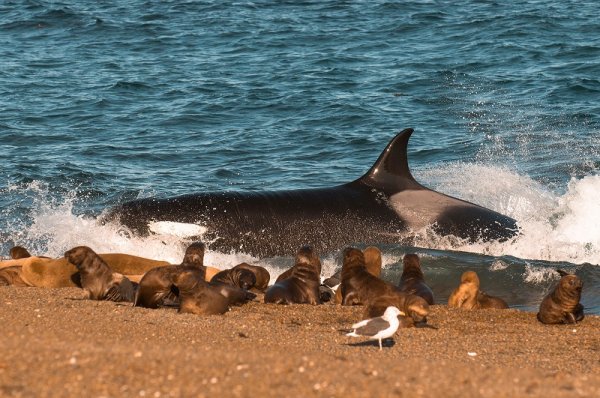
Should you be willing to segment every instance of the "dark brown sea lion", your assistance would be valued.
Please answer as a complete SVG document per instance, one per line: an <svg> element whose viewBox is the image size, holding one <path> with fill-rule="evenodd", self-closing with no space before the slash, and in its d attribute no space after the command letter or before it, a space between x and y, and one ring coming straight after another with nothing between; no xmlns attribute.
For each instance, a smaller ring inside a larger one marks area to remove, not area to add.
<svg viewBox="0 0 600 398"><path fill-rule="evenodd" d="M140 280L133 305L153 309L168 305L177 305L177 297L179 293L174 283L175 277L183 271L187 271L192 274L197 278L204 280L206 275L206 269L203 264L204 259L205 245L201 242L194 242L187 248L182 261L181 265L170 265L153 268L146 272Z"/></svg>
<svg viewBox="0 0 600 398"><path fill-rule="evenodd" d="M400 291L410 294L413 294L421 297L426 300L428 304L433 305L434 303L434 297L433 292L429 286L425 282L418 255L414 254L406 254L403 259L403 270L398 287Z"/></svg>
<svg viewBox="0 0 600 398"><path fill-rule="evenodd" d="M230 269L224 270L218 273L212 278L210 282L214 285L219 284L223 284L227 285L234 286L247 290L251 289L255 286L256 282L256 278L255 274L251 271L247 269L234 267Z"/></svg>
<svg viewBox="0 0 600 398"><path fill-rule="evenodd" d="M22 266L12 266L0 269L0 286L30 287L31 286L27 282L22 279L21 274Z"/></svg>
<svg viewBox="0 0 600 398"><path fill-rule="evenodd" d="M200 315L211 315L222 314L228 311L229 307L229 299L214 289L200 276L196 270L189 268L181 270L177 273L173 275L173 284L177 287L179 294L179 312L184 313L190 313Z"/></svg>
<svg viewBox="0 0 600 398"><path fill-rule="evenodd" d="M305 246L300 249L296 255L295 264L291 269L290 275L284 279L278 279L275 284L267 289L264 300L265 303L288 304L309 304L316 305L321 303L319 290L320 280L321 264L319 258L314 252L311 247Z"/></svg>
<svg viewBox="0 0 600 398"><path fill-rule="evenodd" d="M113 272L103 259L87 246L79 246L65 252L65 258L78 269L82 288L88 293L88 297L93 300L124 301L133 301L134 295L134 288L132 283L125 277L121 274Z"/></svg>
<svg viewBox="0 0 600 398"><path fill-rule="evenodd" d="M343 255L343 264L341 274L341 283L338 289L342 297L341 305L361 305L373 300L377 297L395 292L397 289L392 285L367 271L364 253L358 249L349 247L344 250Z"/></svg>
<svg viewBox="0 0 600 398"><path fill-rule="evenodd" d="M580 301L583 285L581 279L575 275L566 272L562 270L556 270L562 276L556 287L549 294L545 296L540 305L539 311L537 315L537 319L544 324L573 324L584 319L584 308Z"/></svg>
<svg viewBox="0 0 600 398"><path fill-rule="evenodd" d="M477 274L473 271L467 271L462 274L460 285L453 291L448 300L448 306L452 308L461 308L469 310L474 309L487 309L491 308L500 309L505 309L509 307L506 302L500 298L488 295L480 290L480 281Z"/></svg>
<svg viewBox="0 0 600 398"><path fill-rule="evenodd" d="M31 255L28 251L28 250L21 246L15 246L10 249L9 253L11 258L14 259L20 259L27 258L31 257Z"/></svg>
<svg viewBox="0 0 600 398"><path fill-rule="evenodd" d="M270 279L270 275L268 271L264 267L252 265L247 263L242 263L235 266L234 268L246 269L254 273L256 280L253 290L263 292L267 289Z"/></svg>
<svg viewBox="0 0 600 398"><path fill-rule="evenodd" d="M397 306L405 315L399 317L400 323L400 327L411 327L420 324L426 324L429 311L429 305L426 300L419 296L402 292L397 292L380 296L374 299L367 304L363 312L363 318L381 316L390 305Z"/></svg>
<svg viewBox="0 0 600 398"><path fill-rule="evenodd" d="M426 317L429 312L429 305L424 299L418 296L402 292L395 286L371 274L366 267L363 253L357 249L349 247L344 250L341 284L339 288L342 295L342 305L365 305L364 317L382 316L388 306L395 306L407 315L405 319L401 319L401 324L406 327L416 322L426 322Z"/></svg>

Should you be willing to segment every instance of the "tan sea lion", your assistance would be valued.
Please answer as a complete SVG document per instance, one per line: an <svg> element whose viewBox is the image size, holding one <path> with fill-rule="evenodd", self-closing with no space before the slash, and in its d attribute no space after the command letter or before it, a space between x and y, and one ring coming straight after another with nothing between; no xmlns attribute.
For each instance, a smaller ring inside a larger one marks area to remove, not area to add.
<svg viewBox="0 0 600 398"><path fill-rule="evenodd" d="M218 284L222 284L239 287L245 290L250 290L255 286L256 282L256 278L255 274L251 271L247 269L243 268L237 268L235 267L230 269L224 270L216 274L209 282L214 285Z"/></svg>
<svg viewBox="0 0 600 398"><path fill-rule="evenodd" d="M539 311L537 314L537 319L544 324L573 324L584 319L584 308L580 301L583 283L579 277L561 270L556 271L561 275L561 279L555 287L549 294L545 296L540 305Z"/></svg>
<svg viewBox="0 0 600 398"><path fill-rule="evenodd" d="M403 259L403 270L398 287L400 291L410 294L413 294L421 297L426 300L428 304L433 305L434 301L433 291L431 289L425 282L418 255L414 254L406 254Z"/></svg>
<svg viewBox="0 0 600 398"><path fill-rule="evenodd" d="M295 264L290 273L289 277L282 280L278 280L275 284L267 289L264 299L264 303L287 304L309 304L316 305L321 303L319 289L320 282L321 262L311 247L305 246L298 251L295 260Z"/></svg>
<svg viewBox="0 0 600 398"><path fill-rule="evenodd" d="M453 291L448 300L448 306L452 308L461 308L469 310L474 309L486 309L490 308L501 309L509 308L506 302L500 298L488 295L480 290L480 281L477 274L473 271L467 271L462 274L460 285Z"/></svg>
<svg viewBox="0 0 600 398"><path fill-rule="evenodd" d="M377 277L381 277L382 263L382 257L381 252L378 248L373 246L369 246L363 250L363 252L365 259L365 264L368 272Z"/></svg>
<svg viewBox="0 0 600 398"><path fill-rule="evenodd" d="M133 301L134 295L134 288L132 283L125 277L121 274L112 271L103 259L87 246L79 246L65 252L65 257L70 263L75 265L79 271L81 284L82 288L88 293L88 297L93 300L124 301Z"/></svg>
<svg viewBox="0 0 600 398"><path fill-rule="evenodd" d="M7 267L0 270L0 286L30 287L30 285L23 280L21 276L21 272L22 266L13 266L11 267Z"/></svg>
<svg viewBox="0 0 600 398"><path fill-rule="evenodd" d="M187 248L182 261L181 265L170 265L153 268L144 274L139 283L135 298L134 305L149 308L156 308L167 305L177 305L177 297L179 293L174 283L174 279L180 272L185 271L197 278L204 280L206 276L206 269L203 264L204 259L205 245L201 242L194 242Z"/></svg>

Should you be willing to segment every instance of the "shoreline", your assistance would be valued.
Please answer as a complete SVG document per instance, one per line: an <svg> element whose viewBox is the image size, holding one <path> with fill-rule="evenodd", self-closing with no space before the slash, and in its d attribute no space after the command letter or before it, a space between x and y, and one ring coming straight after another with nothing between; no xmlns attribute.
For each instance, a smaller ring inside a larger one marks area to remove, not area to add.
<svg viewBox="0 0 600 398"><path fill-rule="evenodd" d="M600 316L588 315L578 325L543 325L536 320L535 313L511 309L467 311L434 304L428 320L429 328L399 329L392 342L386 341L381 352L376 341L349 338L338 332L361 319L362 307L346 307L327 304L318 306L300 305L284 306L252 302L220 316L202 317L166 309L153 310L133 307L129 304L83 300L83 290L76 288L51 289L0 287L0 319L3 325L0 343L0 395L10 397L83 395L92 396L139 396L154 397L177 396L336 396L351 397L374 396L600 396Z"/></svg>

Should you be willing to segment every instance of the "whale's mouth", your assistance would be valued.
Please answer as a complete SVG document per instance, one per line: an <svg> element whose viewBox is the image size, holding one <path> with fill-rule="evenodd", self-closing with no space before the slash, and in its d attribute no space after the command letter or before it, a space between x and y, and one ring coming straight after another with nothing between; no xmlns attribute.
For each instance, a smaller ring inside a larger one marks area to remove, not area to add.
<svg viewBox="0 0 600 398"><path fill-rule="evenodd" d="M196 224L175 222L173 221L152 221L148 223L148 229L152 232L159 235L167 235L176 236L182 238L189 238L201 236L207 232L207 228Z"/></svg>

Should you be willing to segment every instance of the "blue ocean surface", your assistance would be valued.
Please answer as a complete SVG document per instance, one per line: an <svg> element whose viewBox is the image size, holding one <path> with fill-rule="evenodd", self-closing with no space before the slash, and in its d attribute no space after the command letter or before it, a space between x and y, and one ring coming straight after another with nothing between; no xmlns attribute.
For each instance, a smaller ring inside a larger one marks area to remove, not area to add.
<svg viewBox="0 0 600 398"><path fill-rule="evenodd" d="M59 256L71 247L84 244L99 252L125 252L179 263L187 241L173 234L133 237L122 233L116 225L101 225L96 219L105 209L139 197L165 197L200 191L236 190L247 191L324 187L352 181L366 172L395 133L406 127L416 128L409 146L409 161L416 180L433 189L492 209L517 219L522 235L509 242L453 244L438 236L418 243L418 247L383 246L386 279L397 282L403 253L420 253L424 271L440 302L444 303L466 269L478 271L484 291L505 298L512 307L533 311L558 279L556 267L574 272L584 280L583 303L588 313L600 314L600 26L596 1L403 1L141 1L4 1L0 4L0 256L18 243L38 255ZM291 264L290 258L254 258L245 252L208 252L206 262L224 269L246 260L268 267L275 275ZM341 266L339 253L323 253L325 277Z"/></svg>

